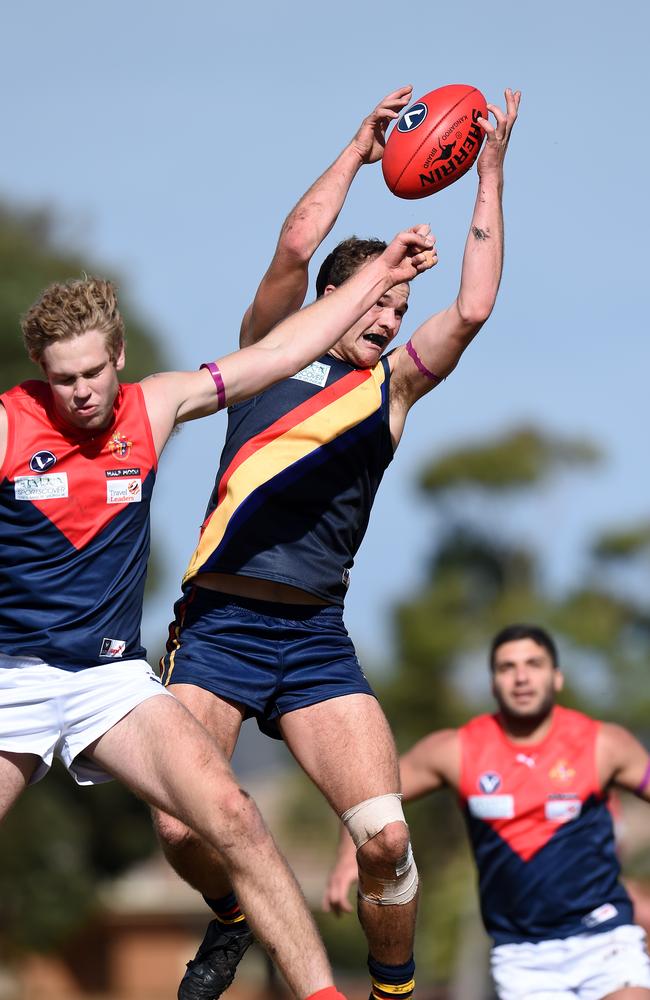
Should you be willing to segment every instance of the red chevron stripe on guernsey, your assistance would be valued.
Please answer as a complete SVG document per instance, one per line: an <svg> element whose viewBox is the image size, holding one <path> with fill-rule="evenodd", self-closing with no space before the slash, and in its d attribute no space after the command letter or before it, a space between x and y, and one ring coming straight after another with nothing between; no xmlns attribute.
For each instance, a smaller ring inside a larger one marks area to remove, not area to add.
<svg viewBox="0 0 650 1000"><path fill-rule="evenodd" d="M579 819L583 804L592 796L603 798L596 769L595 746L598 723L580 713L555 705L551 730L538 744L524 745L508 741L496 715L485 715L476 718L460 729L462 765L459 792L471 816L492 828L523 861L529 861L565 824Z"/></svg>
<svg viewBox="0 0 650 1000"><path fill-rule="evenodd" d="M221 503L227 492L229 479L235 472L249 457L305 420L347 394L372 377L372 369L354 370L287 413L259 434L250 439L236 454L220 480L216 508ZM207 524L214 513L213 509L205 520L203 527Z"/></svg>

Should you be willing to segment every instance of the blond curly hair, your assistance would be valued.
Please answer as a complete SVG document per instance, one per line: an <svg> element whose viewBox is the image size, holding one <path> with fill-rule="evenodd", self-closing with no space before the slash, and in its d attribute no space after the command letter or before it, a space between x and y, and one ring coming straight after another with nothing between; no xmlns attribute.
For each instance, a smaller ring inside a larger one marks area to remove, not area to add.
<svg viewBox="0 0 650 1000"><path fill-rule="evenodd" d="M116 289L112 282L96 277L81 278L63 283L54 283L47 287L21 320L24 343L31 360L38 364L42 363L43 352L51 343L79 336L90 330L96 330L103 334L109 357L115 362L124 343L124 324L117 305Z"/></svg>

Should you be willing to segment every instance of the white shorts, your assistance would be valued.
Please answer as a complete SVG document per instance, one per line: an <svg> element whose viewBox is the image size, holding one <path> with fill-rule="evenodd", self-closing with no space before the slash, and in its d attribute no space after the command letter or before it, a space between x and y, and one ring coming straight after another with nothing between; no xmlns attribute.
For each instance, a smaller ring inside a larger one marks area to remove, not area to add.
<svg viewBox="0 0 650 1000"><path fill-rule="evenodd" d="M79 757L87 747L110 729L137 705L153 696L169 694L144 660L129 660L93 666L77 671L70 671L49 665L38 658L13 657L0 653L0 751L35 754L41 758L29 782L39 781L48 771L56 754L80 785L92 785L111 780L111 776L87 757Z"/></svg>
<svg viewBox="0 0 650 1000"><path fill-rule="evenodd" d="M601 1000L609 994L627 987L641 987L650 989L650 961L646 947L646 935L641 927L634 925L623 925L609 931L580 935L534 943L525 942L495 946L491 954L491 970L499 1000Z"/></svg>

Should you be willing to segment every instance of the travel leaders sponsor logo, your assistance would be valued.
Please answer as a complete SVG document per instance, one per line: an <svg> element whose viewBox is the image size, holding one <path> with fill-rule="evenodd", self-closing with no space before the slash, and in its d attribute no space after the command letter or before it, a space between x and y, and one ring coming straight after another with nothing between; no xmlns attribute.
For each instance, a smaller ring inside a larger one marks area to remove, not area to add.
<svg viewBox="0 0 650 1000"><path fill-rule="evenodd" d="M497 791L501 785L501 776L496 772L488 771L481 774L478 780L479 789L484 793L490 795Z"/></svg>
<svg viewBox="0 0 650 1000"><path fill-rule="evenodd" d="M19 476L15 478L14 485L15 499L21 501L31 501L66 498L68 497L68 481L66 473L57 473L34 476Z"/></svg>
<svg viewBox="0 0 650 1000"><path fill-rule="evenodd" d="M48 450L41 450L32 455L29 464L30 469L35 473L41 474L49 470L56 464L57 460L56 456Z"/></svg>
<svg viewBox="0 0 650 1000"><path fill-rule="evenodd" d="M118 658L122 656L126 647L126 642L122 640L107 638L103 638L100 651L100 656L105 657Z"/></svg>
<svg viewBox="0 0 650 1000"><path fill-rule="evenodd" d="M107 478L106 484L107 488L107 504L117 504L124 503L141 502L142 498L142 482L140 477L119 477L117 478Z"/></svg>
<svg viewBox="0 0 650 1000"><path fill-rule="evenodd" d="M109 450L114 457L119 460L125 460L129 457L133 442L120 432L116 431L109 440L108 446Z"/></svg>
<svg viewBox="0 0 650 1000"><path fill-rule="evenodd" d="M561 783L566 783L570 781L575 777L576 773L575 769L564 759L559 759L549 772L549 777L554 781Z"/></svg>
<svg viewBox="0 0 650 1000"><path fill-rule="evenodd" d="M549 795L545 804L545 816L548 821L558 823L565 823L577 818L581 813L582 803L577 795L557 793Z"/></svg>

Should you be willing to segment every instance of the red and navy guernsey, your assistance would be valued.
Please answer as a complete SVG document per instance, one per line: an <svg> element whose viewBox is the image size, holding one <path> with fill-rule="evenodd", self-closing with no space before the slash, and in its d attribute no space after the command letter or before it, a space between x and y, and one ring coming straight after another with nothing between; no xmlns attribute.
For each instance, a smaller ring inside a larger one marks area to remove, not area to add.
<svg viewBox="0 0 650 1000"><path fill-rule="evenodd" d="M10 655L38 657L53 665L74 670L116 660L144 657L140 636L141 612L150 539L149 507L156 474L157 459L141 386L121 385L115 404L113 420L107 429L92 433L67 426L56 414L48 383L30 380L0 396L8 417L7 453L0 471L0 652Z"/></svg>
<svg viewBox="0 0 650 1000"><path fill-rule="evenodd" d="M478 870L481 911L486 928L496 944L564 938L577 934L606 931L633 922L632 903L619 880L620 868L615 849L613 823L605 792L601 789L596 769L595 750L599 723L580 713L557 706L553 710L551 730L541 742L527 746L508 741L497 715L484 715L472 720L459 730L461 745L461 777L459 791Z"/></svg>

